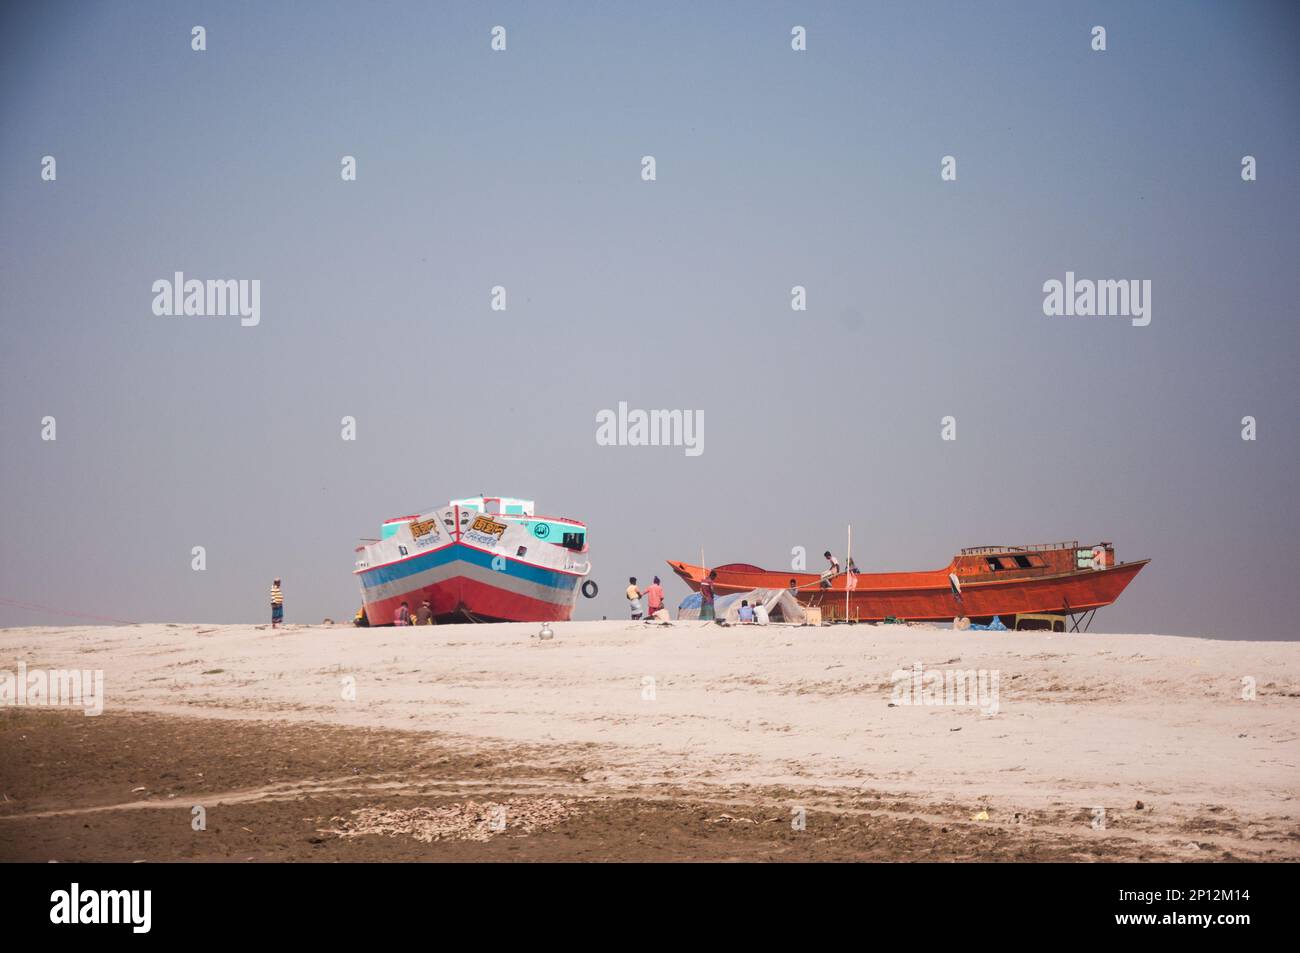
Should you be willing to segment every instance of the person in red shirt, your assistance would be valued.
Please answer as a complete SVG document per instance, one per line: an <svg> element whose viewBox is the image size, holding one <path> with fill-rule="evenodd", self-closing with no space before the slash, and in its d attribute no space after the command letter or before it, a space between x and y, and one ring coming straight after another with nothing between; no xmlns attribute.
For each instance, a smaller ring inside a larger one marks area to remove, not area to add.
<svg viewBox="0 0 1300 953"><path fill-rule="evenodd" d="M659 576L655 576L652 585L646 589L645 593L648 603L648 611L649 617L653 619L654 614L664 608L664 595Z"/></svg>
<svg viewBox="0 0 1300 953"><path fill-rule="evenodd" d="M714 581L716 577L716 571L711 571L706 579L701 582L700 589L701 599L700 620L715 621L715 603Z"/></svg>

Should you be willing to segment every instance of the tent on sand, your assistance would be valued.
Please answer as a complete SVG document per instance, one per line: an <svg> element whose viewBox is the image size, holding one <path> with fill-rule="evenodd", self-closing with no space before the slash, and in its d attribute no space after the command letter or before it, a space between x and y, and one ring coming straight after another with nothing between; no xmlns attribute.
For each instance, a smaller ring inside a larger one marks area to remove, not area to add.
<svg viewBox="0 0 1300 953"><path fill-rule="evenodd" d="M746 592L734 593L718 596L715 600L715 614L718 621L725 621L733 624L737 622L742 601L747 600L751 606L765 606L770 621L803 624L806 620L806 614L803 608L789 591L784 589L756 589ZM700 616L701 596L698 592L692 592L679 606L677 619L682 620L698 620Z"/></svg>

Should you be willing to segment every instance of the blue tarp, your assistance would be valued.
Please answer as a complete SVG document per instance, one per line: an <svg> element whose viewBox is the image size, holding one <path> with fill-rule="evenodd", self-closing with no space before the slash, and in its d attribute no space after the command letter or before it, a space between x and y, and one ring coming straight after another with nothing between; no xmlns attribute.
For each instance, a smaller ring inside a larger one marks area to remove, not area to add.
<svg viewBox="0 0 1300 953"><path fill-rule="evenodd" d="M678 613L678 619L689 619L698 618L703 598L699 592L692 592L679 604ZM716 617L720 619L724 617L728 608L734 603L751 596L750 591L719 596L715 597L714 608Z"/></svg>

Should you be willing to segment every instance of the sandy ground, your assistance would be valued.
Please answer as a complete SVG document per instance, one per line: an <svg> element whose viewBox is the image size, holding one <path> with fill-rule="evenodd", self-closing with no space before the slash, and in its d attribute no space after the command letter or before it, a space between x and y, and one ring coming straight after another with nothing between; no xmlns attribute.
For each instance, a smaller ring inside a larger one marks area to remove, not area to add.
<svg viewBox="0 0 1300 953"><path fill-rule="evenodd" d="M157 625L0 630L0 670L78 668L104 671L104 714L96 717L32 706L0 710L0 859L1010 859L1295 859L1300 856L1300 643L1219 641L1165 636L978 633L903 626L735 627L589 622L554 625L555 639L540 642L535 624L390 628ZM997 705L896 705L893 674L917 663L925 670L998 672ZM208 811L207 830L192 831L192 806ZM1243 679L1253 679L1254 700L1243 699Z"/></svg>

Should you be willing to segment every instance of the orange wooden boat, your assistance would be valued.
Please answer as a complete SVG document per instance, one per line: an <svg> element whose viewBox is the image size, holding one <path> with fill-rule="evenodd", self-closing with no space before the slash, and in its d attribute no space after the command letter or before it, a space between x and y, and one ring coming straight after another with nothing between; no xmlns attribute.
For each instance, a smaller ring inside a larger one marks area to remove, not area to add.
<svg viewBox="0 0 1300 953"><path fill-rule="evenodd" d="M1056 543L1024 546L989 546L964 549L944 568L931 571L875 573L841 571L838 575L773 571L738 562L710 568L717 574L714 585L716 595L752 590L789 588L802 604L821 606L825 618L844 618L847 592L848 619L879 621L889 617L912 621L950 621L961 615L984 625L996 615L1011 628L1019 615L1036 614L1086 617L1085 629L1096 609L1113 604L1149 559L1117 564L1111 542L1081 547L1076 540ZM669 567L694 590L698 591L705 571L696 565L668 560Z"/></svg>

